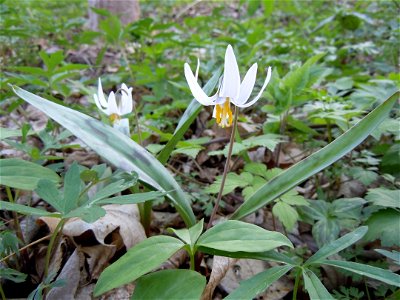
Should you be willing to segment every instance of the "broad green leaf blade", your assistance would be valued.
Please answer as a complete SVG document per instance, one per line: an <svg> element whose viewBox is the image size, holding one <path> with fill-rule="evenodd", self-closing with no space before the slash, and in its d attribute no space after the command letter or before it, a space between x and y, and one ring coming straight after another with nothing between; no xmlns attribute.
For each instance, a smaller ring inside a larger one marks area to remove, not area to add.
<svg viewBox="0 0 400 300"><path fill-rule="evenodd" d="M314 263L318 263L327 258L327 257L339 252L353 244L362 238L368 231L368 227L362 226L351 232L332 242L324 246L320 249L305 262L305 265L313 264Z"/></svg>
<svg viewBox="0 0 400 300"><path fill-rule="evenodd" d="M99 279L95 287L94 292L95 297L96 297L112 289L133 281L156 268L169 258L185 245L178 239L167 236L154 236L145 240L127 251L128 252L119 259L104 270Z"/></svg>
<svg viewBox="0 0 400 300"><path fill-rule="evenodd" d="M51 216L55 217L59 216L59 214L48 212L44 210L40 209L34 208L27 206L14 203L10 203L5 201L0 201L0 210L3 210L14 211L18 213L26 215L47 216Z"/></svg>
<svg viewBox="0 0 400 300"><path fill-rule="evenodd" d="M278 175L259 189L245 202L238 209L232 216L233 219L240 219L254 212L267 204L289 190L293 188L308 178L335 162L357 146L385 119L398 99L399 90L390 97L371 112L355 125L330 144L301 161Z"/></svg>
<svg viewBox="0 0 400 300"><path fill-rule="evenodd" d="M64 182L64 197L62 205L63 207L63 213L67 213L71 211L76 208L78 204L78 200L81 190L81 183L80 172L78 164L74 162L67 171L65 175Z"/></svg>
<svg viewBox="0 0 400 300"><path fill-rule="evenodd" d="M236 300L247 299L254 299L259 294L269 287L269 286L280 278L294 267L289 265L285 265L283 266L279 266L273 267L250 278L250 279L240 282L240 286L225 298L223 298L227 300L231 300L238 299Z"/></svg>
<svg viewBox="0 0 400 300"><path fill-rule="evenodd" d="M164 196L164 193L157 191L152 191L150 192L142 193L126 195L113 197L112 198L102 199L95 202L97 205L112 204L131 204L142 203L146 201L154 200L163 196Z"/></svg>
<svg viewBox="0 0 400 300"><path fill-rule="evenodd" d="M78 217L88 223L92 223L96 221L100 218L104 216L105 216L106 212L104 208L94 205L92 206L87 206L79 207L73 210L64 216L62 217L68 219L66 218Z"/></svg>
<svg viewBox="0 0 400 300"><path fill-rule="evenodd" d="M172 152L177 144L182 138L185 133L202 109L202 106L197 100L193 99L184 113L178 124L172 137L165 146L161 152L157 156L158 160L163 164L167 162ZM206 94L210 94L217 84L221 73L221 68L214 73L211 79L207 82L203 89Z"/></svg>
<svg viewBox="0 0 400 300"><path fill-rule="evenodd" d="M230 252L236 252L240 251L247 252L258 252L267 251L284 245L286 246L293 247L291 242L283 235L277 232L268 231L258 226L240 221L234 221L230 220L218 224L213 227L200 236L196 245L198 247L210 248Z"/></svg>
<svg viewBox="0 0 400 300"><path fill-rule="evenodd" d="M146 150L119 131L91 117L63 106L57 104L35 95L20 88L14 86L13 88L15 93L24 100L42 111L74 134L100 155L117 167L127 171L134 171L138 174L141 181L153 187L158 190L166 192L168 197L173 203L187 225L192 226L195 222L195 218L189 202L178 184L165 167Z"/></svg>
<svg viewBox="0 0 400 300"><path fill-rule="evenodd" d="M399 275L388 270L383 269L364 264L346 261L330 260L325 260L320 263L340 268L362 275L381 281L393 286L400 287L400 275Z"/></svg>
<svg viewBox="0 0 400 300"><path fill-rule="evenodd" d="M331 299L334 300L334 299L330 294L322 283L316 275L310 270L304 269L303 271L303 275L305 288L309 294L311 300L327 300Z"/></svg>
<svg viewBox="0 0 400 300"><path fill-rule="evenodd" d="M137 283L131 299L150 299L154 300L159 299L173 299L175 300L200 299L201 296L206 284L206 278L197 272L189 270L178 269L176 270L165 270L146 275L137 280Z"/></svg>
<svg viewBox="0 0 400 300"><path fill-rule="evenodd" d="M38 181L41 179L46 179L50 180L54 182L59 182L60 178L55 172L47 168L31 162L20 159L11 158L9 159L0 159L0 184L8 186L14 188L26 190L34 190L37 186Z"/></svg>
<svg viewBox="0 0 400 300"><path fill-rule="evenodd" d="M242 252L244 251L233 252L225 251L211 248L199 247L199 251L212 255L224 256L234 258L239 258L254 259L268 261L280 262L294 266L300 265L295 262L292 258L282 253L272 250L264 252Z"/></svg>
<svg viewBox="0 0 400 300"><path fill-rule="evenodd" d="M62 202L62 196L55 183L46 179L42 179L38 182L36 190L35 191L39 196L41 198L49 204L54 208L55 208L57 212L64 214L66 213L64 209L64 206Z"/></svg>

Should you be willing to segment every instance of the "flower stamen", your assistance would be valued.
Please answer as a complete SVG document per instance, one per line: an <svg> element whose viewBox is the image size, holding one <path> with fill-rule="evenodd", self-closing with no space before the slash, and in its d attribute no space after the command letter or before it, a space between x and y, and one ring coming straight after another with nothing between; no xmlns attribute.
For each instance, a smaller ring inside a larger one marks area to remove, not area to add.
<svg viewBox="0 0 400 300"><path fill-rule="evenodd" d="M221 105L222 104L216 104L216 116L215 114L217 124L222 128L226 127L230 127L232 124L233 119L233 115L230 106L230 99L231 98L227 97L225 102Z"/></svg>

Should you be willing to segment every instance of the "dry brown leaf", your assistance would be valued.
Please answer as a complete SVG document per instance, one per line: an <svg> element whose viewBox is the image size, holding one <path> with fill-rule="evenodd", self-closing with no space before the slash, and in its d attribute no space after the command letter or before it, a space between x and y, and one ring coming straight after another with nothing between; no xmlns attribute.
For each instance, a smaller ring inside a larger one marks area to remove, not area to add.
<svg viewBox="0 0 400 300"><path fill-rule="evenodd" d="M265 270L266 267L264 262L260 260L244 259L238 259L226 273L225 277L221 281L221 286L227 293L231 293L234 290L239 287L239 282L249 278Z"/></svg>
<svg viewBox="0 0 400 300"><path fill-rule="evenodd" d="M80 250L81 252L85 253L88 268L88 272L92 279L98 279L101 273L109 263L110 260L114 255L116 251L116 247L112 245L96 245L88 247L81 247Z"/></svg>
<svg viewBox="0 0 400 300"><path fill-rule="evenodd" d="M201 299L204 300L208 300L212 299L212 296L215 289L221 281L229 269L237 260L237 259L219 256L214 256L213 259L212 266L212 270L209 281L206 286L205 290L203 292Z"/></svg>
<svg viewBox="0 0 400 300"><path fill-rule="evenodd" d="M57 278L57 280L61 279L65 280L65 284L61 286L57 287L51 289L47 296L47 300L71 300L75 299L75 294L78 288L80 281L81 274L80 269L84 264L84 255L76 249L70 257L64 266L60 274Z"/></svg>
<svg viewBox="0 0 400 300"><path fill-rule="evenodd" d="M72 237L78 237L88 232L92 232L99 243L105 245L112 244L117 245L119 237L122 241L124 246L128 249L146 238L143 227L140 222L139 210L136 204L120 205L113 204L102 206L106 211L106 215L93 223L87 223L78 218L72 218L67 221L63 229L63 234ZM104 240L111 234L111 242L109 242Z"/></svg>

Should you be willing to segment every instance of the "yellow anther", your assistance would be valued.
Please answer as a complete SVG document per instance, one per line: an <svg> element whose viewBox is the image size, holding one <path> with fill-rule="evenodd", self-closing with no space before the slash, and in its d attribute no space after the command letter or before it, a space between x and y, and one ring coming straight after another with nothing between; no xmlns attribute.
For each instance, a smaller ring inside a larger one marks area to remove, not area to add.
<svg viewBox="0 0 400 300"><path fill-rule="evenodd" d="M120 120L120 116L119 115L114 113L115 114L111 114L109 117L109 120L111 121L112 125L115 121Z"/></svg>
<svg viewBox="0 0 400 300"><path fill-rule="evenodd" d="M226 100L223 105L217 104L216 105L216 116L215 114L217 124L222 128L226 127L230 127L232 124L233 117L232 112L230 108L230 100L227 96Z"/></svg>

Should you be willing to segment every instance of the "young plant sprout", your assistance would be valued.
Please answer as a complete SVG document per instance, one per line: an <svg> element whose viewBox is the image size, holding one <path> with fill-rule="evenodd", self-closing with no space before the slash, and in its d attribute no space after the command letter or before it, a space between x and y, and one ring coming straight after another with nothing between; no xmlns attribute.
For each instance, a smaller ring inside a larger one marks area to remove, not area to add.
<svg viewBox="0 0 400 300"><path fill-rule="evenodd" d="M203 105L207 106L214 105L213 117L216 118L217 124L221 127L228 127L232 126L233 116L230 106L231 101L236 107L249 107L258 101L270 80L271 76L271 67L268 67L267 77L261 89L256 97L250 101L248 101L254 87L257 73L257 63L253 64L246 74L241 84L240 81L240 74L236 59L232 46L228 45L225 55L224 72L221 83L216 94L210 97L205 93L197 82L199 65L199 59L196 71L196 75L195 76L186 62L184 65L185 76L192 94L197 101Z"/></svg>
<svg viewBox="0 0 400 300"><path fill-rule="evenodd" d="M105 98L100 77L98 83L98 95L94 94L94 99L97 106L102 112L109 116L110 121L113 125L113 127L119 130L125 134L129 135L129 120L126 118L121 118L124 116L131 113L133 108L132 87L128 88L123 82L120 89L118 90L120 95L118 98L113 91L109 94L108 99Z"/></svg>

